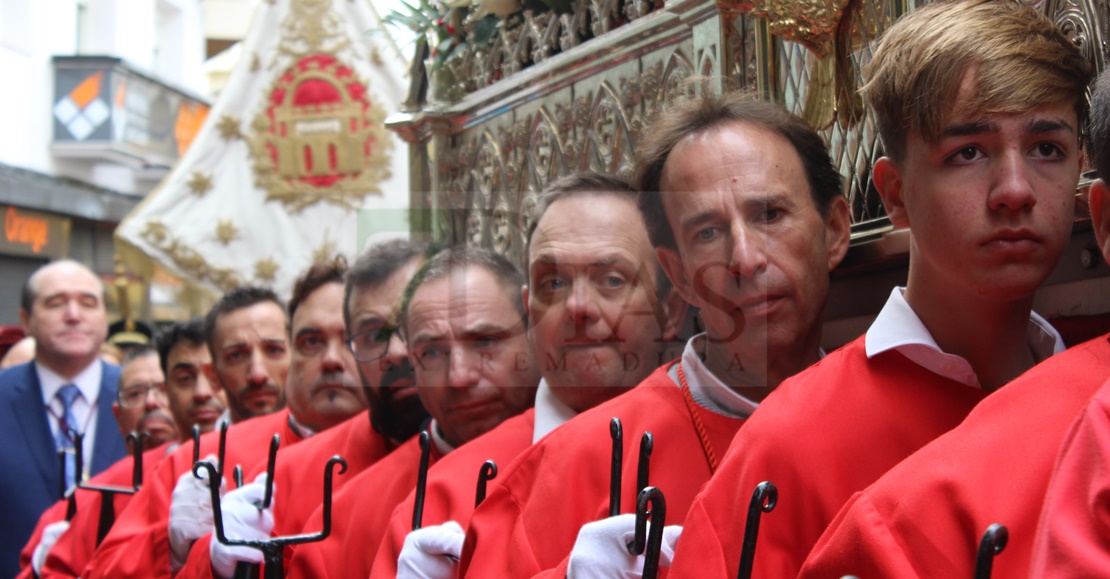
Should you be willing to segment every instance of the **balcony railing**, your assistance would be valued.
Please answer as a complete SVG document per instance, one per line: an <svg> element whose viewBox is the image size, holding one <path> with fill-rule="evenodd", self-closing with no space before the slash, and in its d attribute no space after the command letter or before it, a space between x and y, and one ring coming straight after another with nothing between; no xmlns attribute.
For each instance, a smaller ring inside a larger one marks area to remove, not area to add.
<svg viewBox="0 0 1110 579"><path fill-rule="evenodd" d="M119 58L98 56L56 56L53 60L55 93L51 113L53 120L53 139L51 150L56 156L115 161L143 169L168 169L183 155L204 122L211 106L204 99L168 85L132 68Z"/></svg>

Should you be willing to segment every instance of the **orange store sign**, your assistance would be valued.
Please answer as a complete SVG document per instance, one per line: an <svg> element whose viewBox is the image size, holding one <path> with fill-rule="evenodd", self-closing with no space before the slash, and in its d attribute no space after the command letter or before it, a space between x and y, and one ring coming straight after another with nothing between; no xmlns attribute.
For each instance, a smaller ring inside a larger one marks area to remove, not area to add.
<svg viewBox="0 0 1110 579"><path fill-rule="evenodd" d="M0 248L3 252L27 255L62 257L68 254L70 223L68 219L17 208L13 206L7 206L4 210L4 234Z"/></svg>

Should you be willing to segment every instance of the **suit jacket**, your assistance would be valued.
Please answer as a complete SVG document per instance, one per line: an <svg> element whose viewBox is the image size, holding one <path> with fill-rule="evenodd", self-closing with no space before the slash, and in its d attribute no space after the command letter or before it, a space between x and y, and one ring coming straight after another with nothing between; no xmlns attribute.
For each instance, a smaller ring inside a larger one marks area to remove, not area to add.
<svg viewBox="0 0 1110 579"><path fill-rule="evenodd" d="M27 541L41 513L57 501L61 475L54 439L43 403L41 388L33 363L25 363L0 372L0 514L0 577L14 577L18 572L19 549ZM90 466L90 476L99 473L126 455L126 446L110 407L115 400L120 371L118 367L99 361L103 367L96 417L94 446Z"/></svg>

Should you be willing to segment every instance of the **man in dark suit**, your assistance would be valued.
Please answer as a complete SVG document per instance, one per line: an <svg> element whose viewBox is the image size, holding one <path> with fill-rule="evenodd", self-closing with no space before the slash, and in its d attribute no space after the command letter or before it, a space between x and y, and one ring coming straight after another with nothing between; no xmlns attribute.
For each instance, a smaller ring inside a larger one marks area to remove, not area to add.
<svg viewBox="0 0 1110 579"><path fill-rule="evenodd" d="M41 513L57 500L63 476L57 454L60 449L74 453L74 432L84 433L85 473L78 473L71 459L65 475L68 484L78 477L93 476L123 457L127 451L110 407L115 400L120 369L99 360L98 353L107 331L103 284L88 267L67 259L45 265L30 276L22 291L20 316L27 333L36 339L35 361L0 371L0 482L0 571L0 577L13 577L18 571L19 548L25 543Z"/></svg>

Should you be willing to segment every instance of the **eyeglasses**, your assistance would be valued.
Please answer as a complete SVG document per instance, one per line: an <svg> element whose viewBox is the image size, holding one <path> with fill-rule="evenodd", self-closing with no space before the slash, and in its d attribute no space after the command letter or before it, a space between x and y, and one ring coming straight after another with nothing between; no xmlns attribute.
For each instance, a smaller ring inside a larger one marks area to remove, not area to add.
<svg viewBox="0 0 1110 579"><path fill-rule="evenodd" d="M158 383L135 384L122 389L118 393L118 401L121 407L128 408L138 407L144 405L152 389L159 398L164 399L167 397L167 386L164 382Z"/></svg>
<svg viewBox="0 0 1110 579"><path fill-rule="evenodd" d="M390 341L398 331L397 327L384 326L380 328L370 330L353 336L346 340L348 347L358 361L363 362L373 361L382 358L389 349Z"/></svg>

